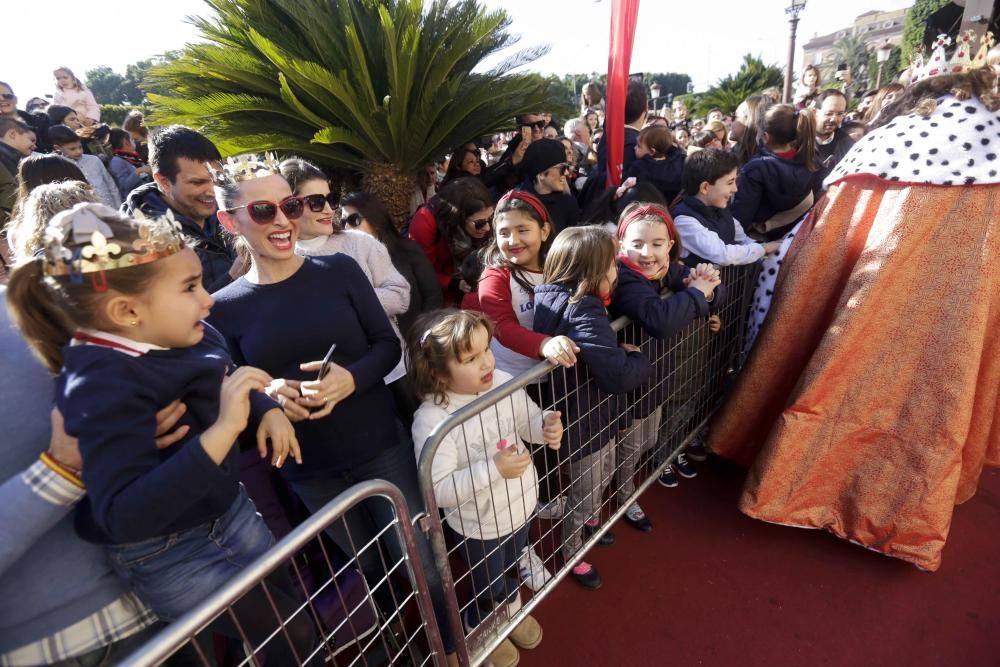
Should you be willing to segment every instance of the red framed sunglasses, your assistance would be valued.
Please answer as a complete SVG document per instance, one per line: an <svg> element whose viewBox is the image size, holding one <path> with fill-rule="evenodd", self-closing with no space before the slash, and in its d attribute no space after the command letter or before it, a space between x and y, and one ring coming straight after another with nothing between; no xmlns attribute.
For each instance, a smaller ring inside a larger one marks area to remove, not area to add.
<svg viewBox="0 0 1000 667"><path fill-rule="evenodd" d="M279 209L288 220L295 220L301 217L304 211L305 202L302 197L289 196L278 203L264 200L253 201L248 204L227 209L230 212L246 207L250 219L257 224L265 225L273 222Z"/></svg>

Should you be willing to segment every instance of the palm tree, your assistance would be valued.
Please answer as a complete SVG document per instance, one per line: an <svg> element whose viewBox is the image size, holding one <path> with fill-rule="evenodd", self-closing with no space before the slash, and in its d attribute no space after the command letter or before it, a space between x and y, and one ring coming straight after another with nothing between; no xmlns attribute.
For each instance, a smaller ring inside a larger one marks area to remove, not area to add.
<svg viewBox="0 0 1000 667"><path fill-rule="evenodd" d="M204 42L187 46L177 59L154 69L148 76L149 99L155 107L153 123L180 123L198 127L217 144L223 155L272 150L302 155L325 165L362 173L362 187L380 197L400 223L404 221L416 171L458 145L513 125L514 115L543 109L557 111L563 103L559 84L535 75L511 71L542 56L548 47L522 49L487 71L475 71L484 60L517 41L507 31L511 21L503 10L487 11L474 0L432 0L427 8L421 0L206 0L216 18L191 18Z"/></svg>
<svg viewBox="0 0 1000 667"><path fill-rule="evenodd" d="M829 59L824 58L822 69L824 81L829 82L835 82L835 71L839 65L845 63L849 65L853 79L847 91L850 97L854 97L853 92L867 88L869 83L869 72L868 68L869 56L869 49L868 45L860 34L851 32L834 42L829 53Z"/></svg>
<svg viewBox="0 0 1000 667"><path fill-rule="evenodd" d="M700 100L699 111L717 107L727 114L734 112L737 106L747 98L768 88L781 85L783 81L783 73L779 67L772 65L765 65L761 58L746 54L739 71L722 79L714 86L704 93Z"/></svg>

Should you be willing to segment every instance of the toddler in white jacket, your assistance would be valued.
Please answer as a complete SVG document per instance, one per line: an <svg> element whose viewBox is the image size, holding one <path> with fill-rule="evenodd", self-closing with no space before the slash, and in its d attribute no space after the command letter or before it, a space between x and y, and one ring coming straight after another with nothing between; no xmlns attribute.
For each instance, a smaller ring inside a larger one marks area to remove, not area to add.
<svg viewBox="0 0 1000 667"><path fill-rule="evenodd" d="M448 433L433 456L432 473L436 502L445 512L447 525L465 539L459 550L469 567L475 599L465 607L463 618L469 632L504 603L512 616L520 608L519 581L515 573L518 560L528 540L529 521L537 500L537 478L530 453L522 442L542 442L554 449L559 448L563 429L559 412L544 413L520 388ZM415 414L412 433L418 459L430 432L443 420L485 393L512 379L510 375L496 369L490 345L493 324L480 312L449 310L429 312L417 321L409 347L408 371L416 389L425 399ZM494 662L507 663L519 648L534 648L541 640L541 628L535 619L528 615L496 651L508 654Z"/></svg>

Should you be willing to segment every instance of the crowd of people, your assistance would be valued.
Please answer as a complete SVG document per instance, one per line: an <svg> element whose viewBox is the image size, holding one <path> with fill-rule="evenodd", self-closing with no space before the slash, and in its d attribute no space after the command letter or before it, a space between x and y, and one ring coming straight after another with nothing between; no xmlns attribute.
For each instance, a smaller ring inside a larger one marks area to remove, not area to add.
<svg viewBox="0 0 1000 667"><path fill-rule="evenodd" d="M749 97L730 117L717 108L695 119L682 102L654 111L642 82L630 81L625 95L623 184L608 188L603 94L595 83L584 87L580 116L561 123L549 113L522 114L514 132L460 146L416 176L409 220L395 220L372 193L335 191L322 167L295 156L222 156L211 141L194 129L176 125L147 131L139 114L115 129L100 125L100 108L70 69L55 70L59 93L44 113L19 110L12 88L0 81L0 220L6 227L0 337L5 375L0 422L19 424L0 454L0 509L6 537L0 552L0 597L25 601L0 613L0 665L54 664L84 655L120 659L158 629L191 609L275 543L270 524L254 507L270 490L246 480L248 466L271 466L310 512L359 481L385 478L400 488L412 514L422 510L416 462L433 429L451 414L544 360L564 369L499 401L488 417L463 426L464 438L446 437L433 457L432 482L445 522L461 541L476 593L462 619L470 631L502 605L520 609L520 585L540 589L551 575L527 538L533 521L561 520L561 556L572 560L601 523L600 500L613 476L628 526L646 533L654 526L634 497L635 462L648 451L662 463L661 429L677 422L662 388L626 398L644 387L667 387L667 358L648 359L640 342L667 339L694 324L715 335L737 325L717 315L726 295L719 268L782 260L803 220L861 136L918 110L923 99L892 85L864 98L857 111L838 90L819 90L819 72L808 72L794 104L779 103L774 90ZM397 560L404 547L383 531L394 519L387 507L373 505L352 523L352 536L331 528L329 538L346 553L380 535ZM240 630L221 617L210 629L220 635L259 642L272 631L264 603L250 594L239 603ZM283 665L315 648L319 635L302 614L268 645L268 660ZM516 664L519 650L539 645L542 629L529 614L491 656L496 667ZM658 477L664 488L696 475L710 434L701 432ZM454 651L442 584L426 540L417 539L446 651ZM276 606L285 613L298 603L286 572L278 570L267 581ZM593 591L603 579L586 557L572 567L572 579ZM634 322L627 339L610 322L623 314ZM375 578L379 563L361 560L364 574ZM564 486L551 481L551 469L570 481ZM761 287L775 291L774 270ZM392 599L375 600L390 615Z"/></svg>

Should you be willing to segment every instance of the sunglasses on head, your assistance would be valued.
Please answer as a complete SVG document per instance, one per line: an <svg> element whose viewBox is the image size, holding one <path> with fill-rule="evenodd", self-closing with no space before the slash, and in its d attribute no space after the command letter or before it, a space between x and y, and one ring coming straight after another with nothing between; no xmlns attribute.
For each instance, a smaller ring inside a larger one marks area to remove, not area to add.
<svg viewBox="0 0 1000 667"><path fill-rule="evenodd" d="M324 210L325 205L328 203L333 210L339 207L340 199L338 194L332 193L326 195L316 194L300 197L313 213L318 213Z"/></svg>
<svg viewBox="0 0 1000 667"><path fill-rule="evenodd" d="M245 205L235 207L226 210L231 212L246 207L250 219L257 224L265 225L273 222L279 209L288 220L296 220L302 216L305 204L303 197L290 196L278 203L262 200L251 202Z"/></svg>
<svg viewBox="0 0 1000 667"><path fill-rule="evenodd" d="M352 227L359 227L363 220L363 216L359 212L355 212L343 217L342 215L341 220L342 225Z"/></svg>

